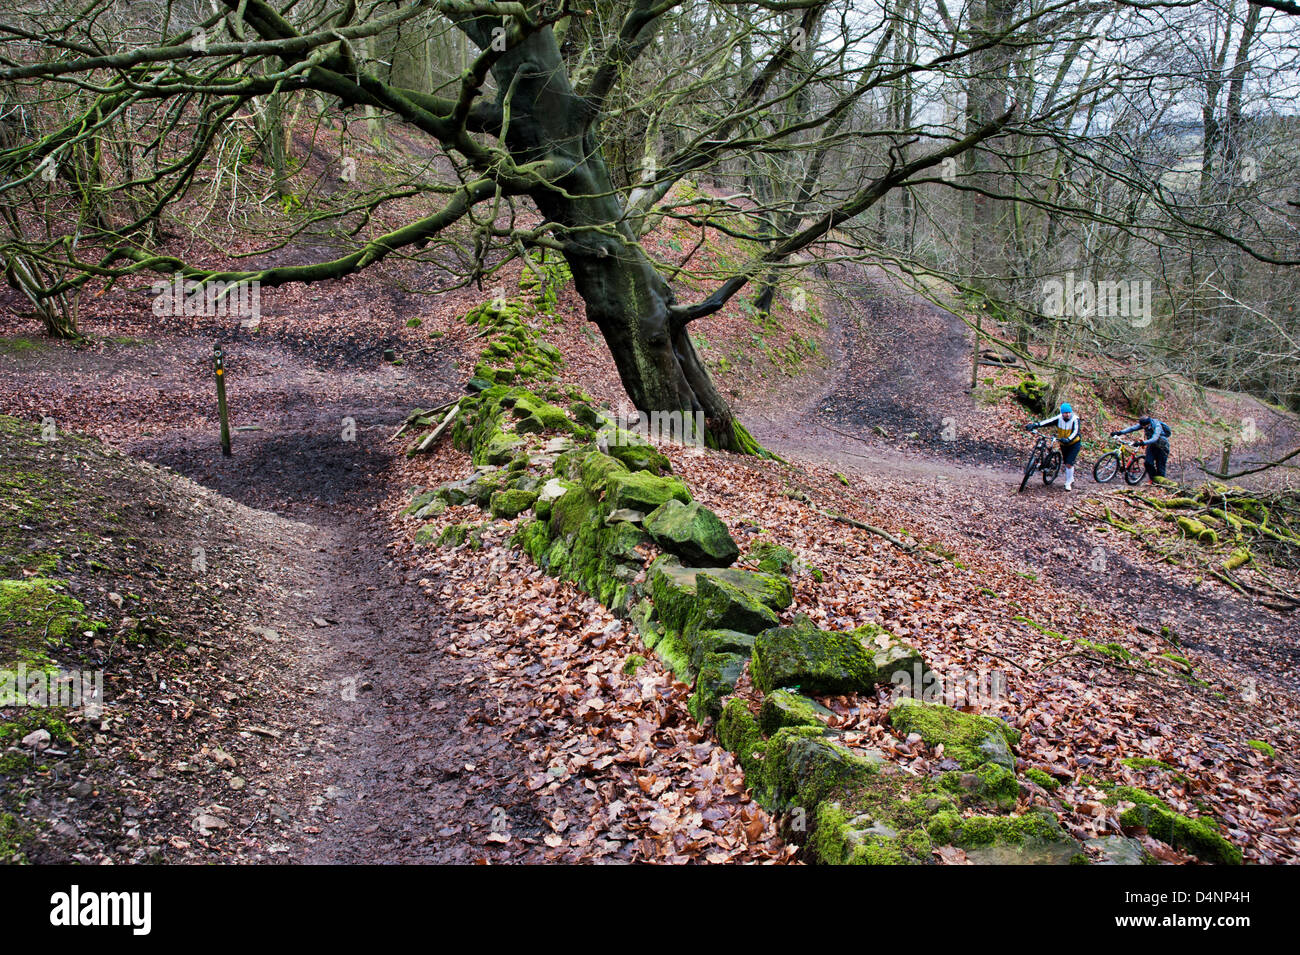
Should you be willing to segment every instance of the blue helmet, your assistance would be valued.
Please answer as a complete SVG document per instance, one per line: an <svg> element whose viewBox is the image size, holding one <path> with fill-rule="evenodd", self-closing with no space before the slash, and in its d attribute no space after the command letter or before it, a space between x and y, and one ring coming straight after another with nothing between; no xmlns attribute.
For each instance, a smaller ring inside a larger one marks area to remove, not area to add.
<svg viewBox="0 0 1300 955"><path fill-rule="evenodd" d="M1071 404L1067 403L1063 403L1060 407L1060 412L1063 414L1072 414L1073 410Z"/></svg>

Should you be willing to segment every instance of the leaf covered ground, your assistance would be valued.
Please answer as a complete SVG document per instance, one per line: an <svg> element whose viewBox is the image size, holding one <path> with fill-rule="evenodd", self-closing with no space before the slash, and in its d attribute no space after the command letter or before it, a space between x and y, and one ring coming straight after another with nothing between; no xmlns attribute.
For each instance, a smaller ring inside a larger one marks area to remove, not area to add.
<svg viewBox="0 0 1300 955"><path fill-rule="evenodd" d="M183 641L134 649L110 732L74 728L75 749L22 763L6 780L6 808L36 829L32 859L300 859L304 860L792 862L796 849L746 793L737 763L686 712L688 693L607 610L569 585L546 577L506 544L510 523L500 521L460 547L433 547L404 513L413 491L464 476L466 457L447 445L413 460L391 436L411 407L432 407L459 393L478 347L459 316L482 295L469 288L435 297L388 293L351 279L324 289L275 291L259 331L178 318L161 332L139 293L111 293L94 305L83 346L46 344L28 320L9 314L0 355L0 412L86 434L183 473L218 494L142 484L128 467L118 481L120 499L157 502L128 514L138 542L92 531L106 555L93 568L61 539L44 554L20 554L6 574L51 573L115 633L138 600L174 620ZM715 361L757 346L754 317L737 308L700 324L714 370L781 463L672 448L674 469L726 522L742 547L763 536L794 549L824 576L797 578L795 608L829 629L875 622L919 646L955 702L1004 719L1023 731L1018 768L1042 771L1020 802L1051 807L1077 837L1121 831L1115 786L1138 785L1190 815L1214 815L1251 862L1296 862L1297 655L1292 616L1263 607L1191 568L1160 563L1135 540L1086 518L1113 491L1084 480L1071 498L1057 486L1016 494L1020 408L964 394L960 328L864 279L840 304L825 298L825 326L800 326L825 360ZM566 353L565 379L617 407L624 395L570 288L543 332ZM889 729L884 697L825 699L850 741L880 749L910 771L943 764L944 756ZM216 459L209 354L217 336L228 349L236 457ZM49 512L36 524L17 507L31 490L6 488L5 542L95 527L84 514ZM254 527L206 577L193 571L191 522ZM87 488L113 475L55 445L40 468L84 468ZM1186 855L1146 836L1146 848L1162 861L1189 862ZM110 834L123 816L143 820L123 842ZM895 542L826 515L833 512L887 531ZM67 662L105 652L92 644L66 647ZM483 518L450 508L439 525ZM147 573L126 559L158 550ZM959 440L935 439L954 417ZM937 335L949 344L925 357ZM380 360L391 346L403 363Z"/></svg>

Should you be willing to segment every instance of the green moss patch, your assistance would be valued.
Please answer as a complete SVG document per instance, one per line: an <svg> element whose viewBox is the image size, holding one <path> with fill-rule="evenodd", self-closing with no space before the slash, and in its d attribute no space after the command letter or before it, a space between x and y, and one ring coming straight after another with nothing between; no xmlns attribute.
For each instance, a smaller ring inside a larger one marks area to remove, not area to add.
<svg viewBox="0 0 1300 955"><path fill-rule="evenodd" d="M62 590L65 582L43 578L31 578L24 580L0 580L0 668L11 668L22 662L30 669L50 669L56 666L48 654L76 634L96 625L85 616L85 606Z"/></svg>
<svg viewBox="0 0 1300 955"><path fill-rule="evenodd" d="M1043 770L1036 768L1030 768L1025 771L1025 776L1036 784L1049 791L1053 791L1059 788L1060 782Z"/></svg>
<svg viewBox="0 0 1300 955"><path fill-rule="evenodd" d="M770 735L785 727L800 726L824 727L833 716L833 712L810 698L786 689L776 689L765 696L759 715L759 727L765 734Z"/></svg>
<svg viewBox="0 0 1300 955"><path fill-rule="evenodd" d="M954 759L964 769L973 769L988 761L1013 771L1015 762L1009 747L1019 741L1019 732L997 719L959 711L943 705L905 698L890 710L889 719L892 726L904 734L917 733L930 746L943 746L945 755Z"/></svg>
<svg viewBox="0 0 1300 955"><path fill-rule="evenodd" d="M673 498L685 504L691 503L691 496L685 485L678 479L668 476L658 476L645 471L625 471L613 473L609 476L606 487L608 500L614 509L628 508L648 514Z"/></svg>
<svg viewBox="0 0 1300 955"><path fill-rule="evenodd" d="M1145 829L1150 835L1170 845L1184 850L1209 863L1236 865L1243 863L1242 851L1221 834L1215 820L1204 817L1189 817L1178 813L1156 796L1132 787L1116 787L1108 802L1126 801L1135 804L1120 815L1120 822L1124 827Z"/></svg>
<svg viewBox="0 0 1300 955"><path fill-rule="evenodd" d="M512 519L531 508L539 495L535 492L516 489L508 489L493 493L490 499L490 512L494 518Z"/></svg>

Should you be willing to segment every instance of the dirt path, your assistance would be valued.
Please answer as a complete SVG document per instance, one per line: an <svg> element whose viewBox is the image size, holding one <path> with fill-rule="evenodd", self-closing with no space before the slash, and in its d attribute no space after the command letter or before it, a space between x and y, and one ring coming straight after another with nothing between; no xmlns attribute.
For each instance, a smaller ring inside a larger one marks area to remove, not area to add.
<svg viewBox="0 0 1300 955"><path fill-rule="evenodd" d="M883 288L853 266L837 266L827 301L829 363L823 371L795 382L793 388L766 396L744 408L744 419L783 448L797 449L829 459L841 458L918 474L994 471L998 480L1020 453L1019 447L988 435L999 419L992 409L972 400L969 391L969 335L962 321L929 303L896 290Z"/></svg>
<svg viewBox="0 0 1300 955"><path fill-rule="evenodd" d="M847 292L829 312L834 370L794 402L760 404L747 411L755 434L764 444L793 461L843 472L869 493L904 488L899 497L917 504L912 510L913 528L938 537L955 536L972 552L996 549L1027 573L1076 594L1099 612L1121 615L1151 627L1170 626L1188 648L1213 655L1240 668L1242 676L1292 691L1300 674L1300 649L1294 641L1293 620L1179 572L1136 559L1072 515L1072 508L1088 498L1103 498L1112 489L1091 480L1091 462L1080 459L1074 492L1064 493L1061 479L1048 489L1035 480L1019 494L1020 472L1010 465L1028 448L963 436L991 414L967 393L970 345L964 323L927 302L887 292L858 273L844 275L836 285ZM898 438L914 431L918 436L900 443ZM888 431L888 439L872 431L878 426ZM944 441L944 424L953 426Z"/></svg>
<svg viewBox="0 0 1300 955"><path fill-rule="evenodd" d="M283 555L259 549L245 557L276 562L265 570L288 583L258 607L251 628L271 641L299 646L291 692L297 699L278 703L305 730L286 742L290 762L274 811L285 820L265 858L310 862L472 862L494 856L484 839L495 819L508 812L519 832L531 795L523 788L524 757L493 727L486 696L474 691L470 661L444 652L449 634L438 605L423 594L407 565L393 559L381 502L391 489L389 470L399 447L386 441L412 407L436 404L455 393L457 351L452 346L400 367L381 363L375 343L265 335L225 335L232 408L234 457L216 454L207 363L212 340L204 334L76 349L50 346L19 357L0 356L15 391L39 397L39 412L78 430L92 430L131 455L168 467L237 503L284 518L292 536ZM256 534L246 533L241 547L257 549ZM4 407L0 411L32 417L31 409Z"/></svg>
<svg viewBox="0 0 1300 955"><path fill-rule="evenodd" d="M528 797L517 782L524 768L499 735L485 729L484 698L471 691L472 676L458 658L441 652L444 634L439 608L420 592L413 574L391 559L378 504L387 491L387 470L396 447L385 441L420 396L401 386L392 388L388 406L346 400L318 403L308 394L288 395L284 414L264 418L259 431L238 433L238 456L225 461L213 457L209 435L159 438L130 450L189 475L236 501L291 516L306 528L304 586L295 595L301 616L323 623L327 643L320 690L309 698L312 722L319 723L320 737L309 757L323 786L314 797L318 818L289 859L310 862L469 862L484 857L482 837L498 810ZM356 420L355 441L342 440L345 417ZM359 392L368 391L363 375L352 378Z"/></svg>

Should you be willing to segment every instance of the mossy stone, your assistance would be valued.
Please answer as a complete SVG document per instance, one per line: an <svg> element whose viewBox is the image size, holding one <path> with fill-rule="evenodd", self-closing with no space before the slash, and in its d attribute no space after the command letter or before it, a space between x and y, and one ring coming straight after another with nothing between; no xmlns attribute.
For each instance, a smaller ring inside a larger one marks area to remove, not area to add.
<svg viewBox="0 0 1300 955"><path fill-rule="evenodd" d="M708 653L738 653L748 658L752 653L755 635L732 630L693 630L689 628L684 635L690 651L692 666L698 668L704 655Z"/></svg>
<svg viewBox="0 0 1300 955"><path fill-rule="evenodd" d="M748 633L757 633L774 626L779 622L776 613L747 591L721 578L702 572L697 575L695 608L688 622L688 629L696 631L717 630L733 630Z"/></svg>
<svg viewBox="0 0 1300 955"><path fill-rule="evenodd" d="M487 440L477 447L472 457L474 464L480 464L500 465L507 463L522 444L522 440L517 434L507 433L498 428L487 436Z"/></svg>
<svg viewBox="0 0 1300 955"><path fill-rule="evenodd" d="M968 860L977 864L1048 864L1067 865L1086 860L1081 845L1069 836L1052 813L1044 810L1034 810L1019 816L978 816L962 818L953 813L937 813L929 826L929 833L936 843L953 845L965 849Z"/></svg>
<svg viewBox="0 0 1300 955"><path fill-rule="evenodd" d="M1206 817L1189 817L1178 813L1158 797L1131 787L1118 787L1108 801L1125 800L1136 804L1119 816L1121 825L1131 828L1144 828L1154 837L1172 846L1183 849L1208 863L1238 865L1244 862L1242 852L1221 834L1214 820Z"/></svg>
<svg viewBox="0 0 1300 955"><path fill-rule="evenodd" d="M598 496L604 493L609 478L612 474L620 472L627 473L626 467L619 461L599 451L590 451L578 461L578 472L583 486L594 495Z"/></svg>
<svg viewBox="0 0 1300 955"><path fill-rule="evenodd" d="M797 687L806 694L823 695L870 692L877 684L877 672L871 656L858 638L850 633L822 631L806 624L770 628L759 634L755 644L751 671L756 688L766 693L782 687Z"/></svg>
<svg viewBox="0 0 1300 955"><path fill-rule="evenodd" d="M563 495L553 500L550 509L550 534L553 539L572 540L581 528L604 518L600 516L599 501L584 488L579 486L570 486Z"/></svg>
<svg viewBox="0 0 1300 955"><path fill-rule="evenodd" d="M905 698L889 711L890 724L905 734L918 733L929 746L943 745L945 755L952 758L965 770L972 770L984 763L993 762L1013 772L1015 763L1009 747L1019 741L1019 732L994 718L959 711L941 704Z"/></svg>
<svg viewBox="0 0 1300 955"><path fill-rule="evenodd" d="M724 704L717 724L717 736L722 745L736 756L745 773L747 782L753 787L760 776L767 744L754 717L743 699L733 698Z"/></svg>
<svg viewBox="0 0 1300 955"><path fill-rule="evenodd" d="M707 567L729 567L739 555L739 549L725 525L714 512L697 502L686 504L672 498L646 516L645 527L659 547L682 558L686 563Z"/></svg>
<svg viewBox="0 0 1300 955"><path fill-rule="evenodd" d="M1015 807L1019 794L1019 785L1013 772L1000 764L993 762L985 762L968 771L943 773L939 783L949 791L973 801L987 803L1009 812Z"/></svg>
<svg viewBox="0 0 1300 955"><path fill-rule="evenodd" d="M672 498L690 504L691 495L683 483L674 477L658 476L645 471L626 471L610 473L606 485L606 492L613 509L628 508L649 513Z"/></svg>
<svg viewBox="0 0 1300 955"><path fill-rule="evenodd" d="M657 616L667 630L681 633L686 627L695 608L697 569L683 567L675 557L661 556L651 563L647 571L647 580Z"/></svg>
<svg viewBox="0 0 1300 955"><path fill-rule="evenodd" d="M748 558L756 562L759 570L773 574L792 575L809 574L820 583L824 574L790 549L769 540L759 540L752 544L747 553Z"/></svg>
<svg viewBox="0 0 1300 955"><path fill-rule="evenodd" d="M475 525L465 523L449 524L443 529L436 542L438 547L449 547L454 548L462 546L467 540Z"/></svg>
<svg viewBox="0 0 1300 955"><path fill-rule="evenodd" d="M715 719L720 715L722 698L733 691L743 672L747 656L735 653L708 653L703 658L698 671L694 693L688 702L688 708L692 716L701 723L708 719Z"/></svg>
<svg viewBox="0 0 1300 955"><path fill-rule="evenodd" d="M834 715L832 711L809 698L798 693L785 689L776 689L767 694L763 701L759 716L759 726L763 733L770 736L783 727L794 726L804 726L823 727Z"/></svg>
<svg viewBox="0 0 1300 955"><path fill-rule="evenodd" d="M912 680L921 680L921 686L925 685L930 672L918 650L878 625L867 624L849 632L857 638L872 656L878 682L891 682L896 674L907 674Z"/></svg>
<svg viewBox="0 0 1300 955"><path fill-rule="evenodd" d="M648 443L619 441L617 434L615 440L610 443L608 454L623 463L630 471L645 471L658 475L666 475L672 473L672 465L668 458Z"/></svg>
<svg viewBox="0 0 1300 955"><path fill-rule="evenodd" d="M706 568L700 571L715 579L724 581L745 591L761 603L777 612L787 609L793 602L793 591L789 580L780 575L738 568Z"/></svg>
<svg viewBox="0 0 1300 955"><path fill-rule="evenodd" d="M494 518L512 519L532 507L538 496L536 492L517 489L508 489L493 493L490 500L490 512Z"/></svg>
<svg viewBox="0 0 1300 955"><path fill-rule="evenodd" d="M818 804L814 817L814 827L808 850L819 863L829 865L913 865L928 862L934 847L926 831L920 828L899 832L887 822L869 813L850 814L839 800L827 800Z"/></svg>
<svg viewBox="0 0 1300 955"><path fill-rule="evenodd" d="M859 785L882 767L883 757L871 750L851 749L826 737L816 727L786 727L779 730L767 742L764 755L761 791L767 805L774 810L783 811L797 806L809 810L827 796Z"/></svg>
<svg viewBox="0 0 1300 955"><path fill-rule="evenodd" d="M570 431L573 424L562 408L542 400L531 393L526 392L517 396L511 412L517 419L516 430L521 433L535 433L549 430L565 432Z"/></svg>

